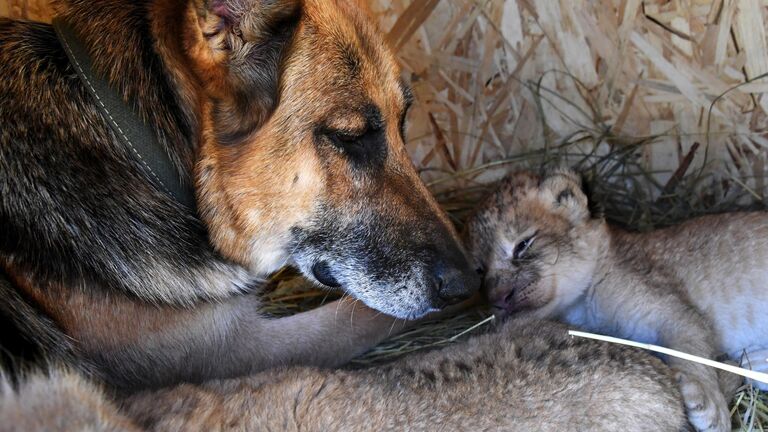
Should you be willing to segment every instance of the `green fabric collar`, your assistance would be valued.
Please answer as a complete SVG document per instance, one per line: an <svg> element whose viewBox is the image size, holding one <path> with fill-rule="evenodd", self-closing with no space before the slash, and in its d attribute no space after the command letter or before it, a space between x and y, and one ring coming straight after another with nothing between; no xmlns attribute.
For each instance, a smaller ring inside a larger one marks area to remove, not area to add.
<svg viewBox="0 0 768 432"><path fill-rule="evenodd" d="M117 138L138 160L148 176L158 189L170 195L176 200L191 210L195 211L195 197L192 188L182 184L180 177L166 151L150 128L131 107L136 105L126 103L108 82L94 72L88 52L82 44L71 26L62 19L54 18L53 27L69 59L81 80L93 98L97 107Z"/></svg>

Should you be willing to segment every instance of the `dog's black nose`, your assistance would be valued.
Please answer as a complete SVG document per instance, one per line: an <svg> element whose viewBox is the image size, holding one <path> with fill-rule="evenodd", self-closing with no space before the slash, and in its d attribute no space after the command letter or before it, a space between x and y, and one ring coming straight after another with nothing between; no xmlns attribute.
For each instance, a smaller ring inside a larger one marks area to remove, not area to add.
<svg viewBox="0 0 768 432"><path fill-rule="evenodd" d="M319 261L313 265L312 270L313 275L317 281L324 285L334 288L340 287L340 284L333 275L329 266L327 262L323 261Z"/></svg>
<svg viewBox="0 0 768 432"><path fill-rule="evenodd" d="M462 253L461 259L454 259L452 264L441 263L435 266L434 271L434 276L436 292L440 304L439 307L460 302L469 298L477 292L479 288L481 280L480 276L471 268Z"/></svg>

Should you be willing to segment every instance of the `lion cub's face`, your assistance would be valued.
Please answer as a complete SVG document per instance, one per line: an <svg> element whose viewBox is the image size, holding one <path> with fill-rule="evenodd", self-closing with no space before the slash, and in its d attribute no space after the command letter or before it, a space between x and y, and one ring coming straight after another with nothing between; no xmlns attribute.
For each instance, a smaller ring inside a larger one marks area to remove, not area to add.
<svg viewBox="0 0 768 432"><path fill-rule="evenodd" d="M468 225L466 233L467 244L479 272L484 274L484 288L486 296L500 314L528 311L541 318L552 317L561 312L581 296L589 285L594 267L599 221L590 220L586 197L582 191L579 177L571 171L560 170L542 179L528 172L510 174L502 180L499 187L480 207Z"/></svg>

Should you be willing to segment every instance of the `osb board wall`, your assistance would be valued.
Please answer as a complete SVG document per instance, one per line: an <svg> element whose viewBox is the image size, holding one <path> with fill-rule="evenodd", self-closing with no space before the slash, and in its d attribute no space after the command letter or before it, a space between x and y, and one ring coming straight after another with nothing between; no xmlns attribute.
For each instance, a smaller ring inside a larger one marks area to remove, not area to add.
<svg viewBox="0 0 768 432"><path fill-rule="evenodd" d="M761 79L729 91L733 87L768 72L768 48L766 44L766 2L758 0L593 0L471 0L403 2L379 1L377 12L412 79L419 102L411 116L410 147L418 166L466 172L465 181L475 176L473 168L504 159L515 160L535 149L552 148L566 142L580 142L582 151L608 152L610 147L661 134L639 150L641 162L663 187L688 154L692 160L689 172L702 167L719 175L718 187L749 187L760 198L764 192L768 98L768 83ZM608 134L622 139L605 140ZM433 178L447 177L433 171Z"/></svg>
<svg viewBox="0 0 768 432"><path fill-rule="evenodd" d="M765 181L768 116L768 81L755 78L768 71L768 44L766 40L767 0L367 0L390 44L397 52L418 100L409 115L408 146L425 179L437 188L453 186L466 187L477 181L489 181L510 167L498 161L517 162L533 151L578 141L572 152L609 152L613 147L652 137L638 151L641 164L651 172L662 186L686 158L691 162L690 168L718 174L718 188L748 188L755 199L767 193ZM0 0L0 14L42 20L50 19L45 0ZM498 163L498 169L474 169Z"/></svg>

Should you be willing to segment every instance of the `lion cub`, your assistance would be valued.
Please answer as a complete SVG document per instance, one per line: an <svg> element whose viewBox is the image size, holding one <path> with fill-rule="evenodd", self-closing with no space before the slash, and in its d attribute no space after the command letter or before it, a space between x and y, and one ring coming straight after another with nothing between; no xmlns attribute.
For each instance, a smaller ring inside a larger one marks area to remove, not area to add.
<svg viewBox="0 0 768 432"><path fill-rule="evenodd" d="M561 170L544 178L525 172L511 174L502 181L499 188L479 209L466 230L468 246L480 271L484 272L486 295L501 314L522 313L539 318L553 318L599 333L660 345L709 358L724 354L748 367L764 371L768 370L768 213L737 213L697 218L677 226L643 234L631 233L609 225L604 220L591 218L579 178L573 171ZM692 425L699 430L728 431L730 423L726 400L719 386L715 369L670 357L667 362L679 373L681 389Z"/></svg>

